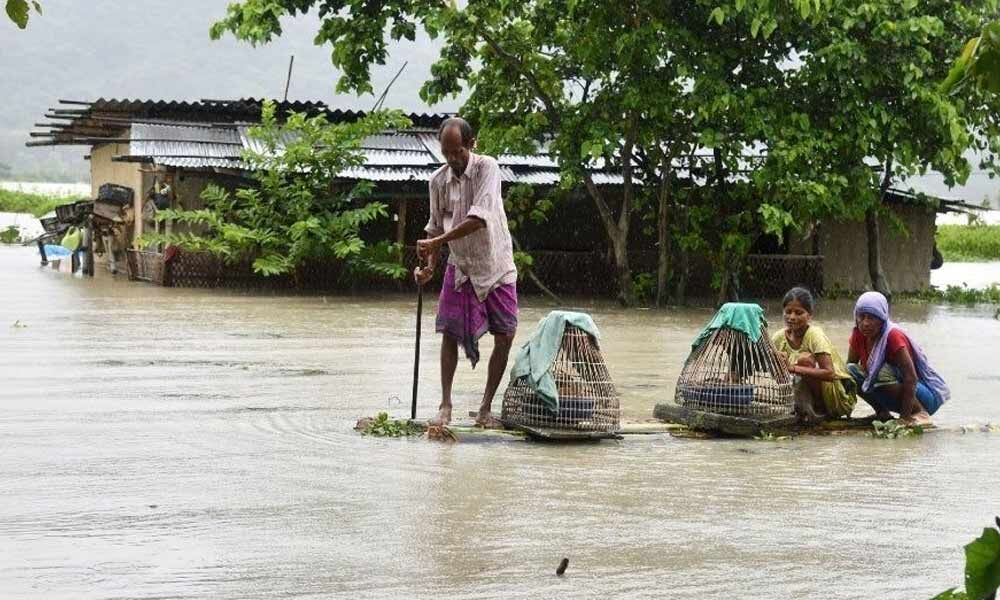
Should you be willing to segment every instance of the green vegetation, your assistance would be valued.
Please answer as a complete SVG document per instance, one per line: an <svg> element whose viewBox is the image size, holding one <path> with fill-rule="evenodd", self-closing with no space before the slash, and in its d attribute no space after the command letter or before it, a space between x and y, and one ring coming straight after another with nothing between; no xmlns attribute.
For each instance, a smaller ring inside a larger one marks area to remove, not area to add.
<svg viewBox="0 0 1000 600"><path fill-rule="evenodd" d="M202 226L204 233L151 234L143 236L143 243L172 244L189 250L209 252L232 262L249 259L255 272L267 276L290 274L296 276L303 265L315 260L335 260L345 265L348 275L370 273L392 278L402 277L407 272L399 262L399 245L384 241L370 246L361 237L362 228L388 215L386 203L364 199L373 189L372 182L361 182L351 187L340 182L339 173L363 163L359 145L365 137L386 129L407 126L408 120L396 111L375 112L356 122L330 124L324 115L312 117L295 113L278 116L274 103L268 102L263 107L261 124L249 131L264 149L260 152L246 151L243 158L250 165L256 185L231 191L210 185L202 194L206 208L198 210L162 210L157 213L157 219Z"/></svg>
<svg viewBox="0 0 1000 600"><path fill-rule="evenodd" d="M872 436L879 439L893 439L911 437L922 435L925 432L921 426L906 426L899 421L894 419L885 422L877 421L872 422L873 429Z"/></svg>
<svg viewBox="0 0 1000 600"><path fill-rule="evenodd" d="M419 425L406 420L402 420L390 419L387 413L381 412L373 419L367 419L363 426L360 430L363 435L368 435L378 437L404 437L416 435L420 435L424 432L424 428Z"/></svg>
<svg viewBox="0 0 1000 600"><path fill-rule="evenodd" d="M57 206L74 202L80 198L57 197L0 189L0 212L30 213L36 217L40 217L51 211Z"/></svg>
<svg viewBox="0 0 1000 600"><path fill-rule="evenodd" d="M986 25L980 35L969 40L964 47L962 52L949 73L947 78L941 85L941 91L948 93L959 93L970 81L974 87L1000 95L1000 20Z"/></svg>
<svg viewBox="0 0 1000 600"><path fill-rule="evenodd" d="M958 304L990 304L1000 306L1000 284L993 284L987 288L979 289L970 288L966 286L948 286L944 289L934 288L921 292L902 294L901 299Z"/></svg>
<svg viewBox="0 0 1000 600"><path fill-rule="evenodd" d="M936 238L938 248L946 261L964 262L987 261L1000 261L1000 225L943 225L938 227Z"/></svg>
<svg viewBox="0 0 1000 600"><path fill-rule="evenodd" d="M992 527L984 528L981 536L964 547L966 560L965 567L965 591L958 591L955 587L936 596L931 600L986 600L995 598L995 594L1000 584L1000 533ZM998 528L1000 528L1000 516L995 519Z"/></svg>
<svg viewBox="0 0 1000 600"><path fill-rule="evenodd" d="M21 29L25 29L28 23L31 6L40 15L42 11L40 3L36 0L32 0L29 5L29 0L6 0L6 12L9 19Z"/></svg>
<svg viewBox="0 0 1000 600"><path fill-rule="evenodd" d="M14 225L9 225L7 228L0 230L0 243L11 244L16 243L21 241L20 229Z"/></svg>
<svg viewBox="0 0 1000 600"><path fill-rule="evenodd" d="M977 86L965 86L960 96L940 89L964 43L996 19L996 0L880 2L865 0L642 0L609 10L605 4L557 0L471 0L461 3L432 0L245 0L229 3L224 16L210 28L213 39L228 33L253 44L264 44L283 34L283 20L317 10L321 17L314 43L328 47L333 64L341 73L338 92L372 93L370 67L386 62L391 40L414 40L420 29L443 43L419 95L429 104L466 93L461 113L479 128L480 147L485 153L533 151L541 141L561 168L561 189L585 192L602 227L622 303L631 303L650 281L637 288L628 250L635 216L656 229L658 257L655 298L661 304L669 284L680 301L689 269L688 256L708 256L721 299L735 297L746 255L765 232L778 236L819 219L868 218L868 239L877 256L868 266L874 287L890 292L877 257L878 215L886 212L882 197L890 181L934 168L949 183L965 181L972 167L964 157L977 150L986 171L998 170L1000 122L994 119L1000 100ZM622 186L598 186L590 169L598 165L622 178ZM753 148L768 148L766 156L749 156ZM873 157L880 163L879 173L866 162Z"/></svg>

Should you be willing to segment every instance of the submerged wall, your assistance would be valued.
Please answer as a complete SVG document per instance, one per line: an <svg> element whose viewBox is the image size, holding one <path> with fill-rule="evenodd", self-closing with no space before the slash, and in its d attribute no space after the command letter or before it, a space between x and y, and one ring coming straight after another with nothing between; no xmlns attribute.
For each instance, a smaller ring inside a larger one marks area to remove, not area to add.
<svg viewBox="0 0 1000 600"><path fill-rule="evenodd" d="M930 264L933 251L936 229L935 221L936 213L932 207L904 205L892 208L907 229L903 233L886 218L880 219L880 244L882 265L888 279L891 290L895 292L924 290L930 286ZM871 289L867 265L868 257L866 228L863 221L851 222L822 223L819 230L818 250L824 257L824 290L858 290Z"/></svg>
<svg viewBox="0 0 1000 600"><path fill-rule="evenodd" d="M112 161L112 157L122 155L129 155L129 144L108 144L92 147L90 160L91 174L92 197L96 197L101 184L111 183L130 188L133 192L133 206L135 218L133 231L127 236L130 241L143 234L142 209L145 191L151 182L149 175L141 170L141 163Z"/></svg>

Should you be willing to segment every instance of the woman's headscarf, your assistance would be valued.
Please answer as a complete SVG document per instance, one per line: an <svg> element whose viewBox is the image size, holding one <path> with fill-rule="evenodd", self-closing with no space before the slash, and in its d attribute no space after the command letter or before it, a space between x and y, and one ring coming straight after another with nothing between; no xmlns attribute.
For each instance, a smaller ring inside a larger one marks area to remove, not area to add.
<svg viewBox="0 0 1000 600"><path fill-rule="evenodd" d="M885 296L879 292L871 291L863 294L858 298L854 311L856 326L861 315L866 313L883 321L883 327L869 355L866 367L867 375L861 389L866 392L872 388L885 361L888 335L894 329L899 329L907 339L912 350L912 358L918 379L928 386L943 403L949 399L950 391L943 379L929 364L926 354L899 326L890 319L888 302Z"/></svg>

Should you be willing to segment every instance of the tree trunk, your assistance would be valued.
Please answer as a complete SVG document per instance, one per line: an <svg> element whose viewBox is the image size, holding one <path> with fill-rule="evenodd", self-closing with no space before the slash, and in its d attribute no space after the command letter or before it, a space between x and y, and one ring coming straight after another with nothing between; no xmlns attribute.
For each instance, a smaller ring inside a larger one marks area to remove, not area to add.
<svg viewBox="0 0 1000 600"><path fill-rule="evenodd" d="M686 300L686 288L689 270L689 258L686 250L681 249L678 258L678 267L676 270L676 282L674 296L674 302L680 305L684 304Z"/></svg>
<svg viewBox="0 0 1000 600"><path fill-rule="evenodd" d="M661 166L661 187L659 195L657 228L658 232L658 263L656 297L655 302L657 307L665 306L667 299L667 285L670 274L670 266L669 262L671 251L669 228L669 206L672 178L669 170L672 166L670 159L665 157Z"/></svg>
<svg viewBox="0 0 1000 600"><path fill-rule="evenodd" d="M614 244L615 267L617 273L619 290L617 298L620 304L625 307L631 306L634 302L633 285L632 276L627 249L627 239L619 235Z"/></svg>
<svg viewBox="0 0 1000 600"><path fill-rule="evenodd" d="M622 306L631 306L634 302L632 275L628 255L629 230L634 193L632 173L633 167L632 163L634 140L634 133L636 117L632 115L626 128L624 143L621 154L623 179L621 208L616 221L602 193L597 187L585 164L583 178L586 189L594 201L608 237L614 259L614 265L618 282L618 300Z"/></svg>
<svg viewBox="0 0 1000 600"><path fill-rule="evenodd" d="M878 217L878 212L876 208L870 208L866 213L866 228L868 251L868 266L871 284L873 289L883 294L887 299L891 300L891 289L881 263L880 236ZM892 167L892 160L891 156L885 159L883 177L879 191L879 204L884 203L891 179Z"/></svg>
<svg viewBox="0 0 1000 600"><path fill-rule="evenodd" d="M618 293L617 298L624 307L633 304L632 291L632 279L627 252L627 226L624 232L620 229L620 222L616 222L611 216L610 210L601 192L597 187L589 173L585 173L584 178L585 187L597 207L609 241L608 253L609 259L615 270L618 286Z"/></svg>
<svg viewBox="0 0 1000 600"><path fill-rule="evenodd" d="M739 266L730 251L720 246L721 263L715 267L722 269L721 283L717 299L719 305L729 302L735 302L740 300L739 277ZM727 178L727 174L720 149L716 147L713 151L713 159L715 174L715 184L714 189L716 196L716 206L725 207L729 205ZM720 218L725 218L726 214L720 214ZM724 243L722 238L719 245Z"/></svg>
<svg viewBox="0 0 1000 600"><path fill-rule="evenodd" d="M665 195L661 195L659 206L658 223L658 266L657 275L656 306L661 308L667 304L667 287L670 276L670 262L671 248L669 232L669 223L668 204Z"/></svg>
<svg viewBox="0 0 1000 600"><path fill-rule="evenodd" d="M880 252L880 232L878 220L878 215L876 209L872 208L866 212L866 227L868 251L868 265L871 282L873 289L885 295L887 299L891 299L891 290L889 284L882 267Z"/></svg>
<svg viewBox="0 0 1000 600"><path fill-rule="evenodd" d="M526 271L523 275L527 276L536 286L540 291L551 299L557 304L562 304L562 302L558 295L557 295L541 281L531 267L527 267ZM524 252L524 251L517 238L511 233L512 242L515 250L519 252Z"/></svg>

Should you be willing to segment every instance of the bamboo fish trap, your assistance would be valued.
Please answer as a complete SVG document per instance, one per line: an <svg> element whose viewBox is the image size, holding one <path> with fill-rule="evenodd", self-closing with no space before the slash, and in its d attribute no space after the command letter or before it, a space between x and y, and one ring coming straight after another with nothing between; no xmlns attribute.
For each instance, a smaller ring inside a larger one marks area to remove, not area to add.
<svg viewBox="0 0 1000 600"><path fill-rule="evenodd" d="M762 418L786 416L794 414L794 396L792 380L767 332L766 322L761 322L761 336L755 342L745 332L724 326L717 329L691 353L683 368L676 387L675 400L676 404L695 410L724 415L753 418Z"/></svg>
<svg viewBox="0 0 1000 600"><path fill-rule="evenodd" d="M515 425L573 430L578 431L612 433L620 429L620 401L602 355L593 339L580 328L566 324L559 349L551 369L558 393L558 407L556 411L548 407L529 384L527 376L518 378L507 389L503 398L502 421Z"/></svg>

